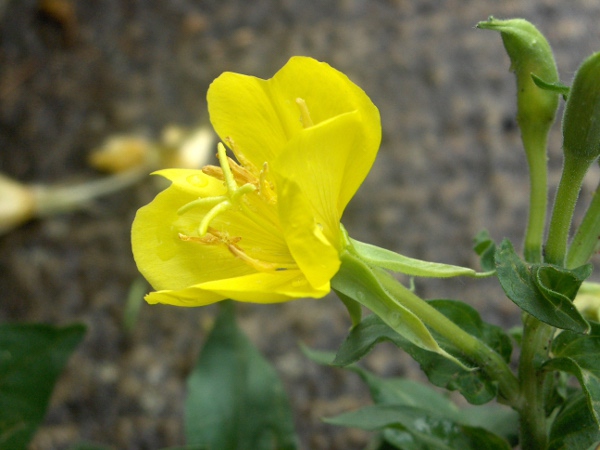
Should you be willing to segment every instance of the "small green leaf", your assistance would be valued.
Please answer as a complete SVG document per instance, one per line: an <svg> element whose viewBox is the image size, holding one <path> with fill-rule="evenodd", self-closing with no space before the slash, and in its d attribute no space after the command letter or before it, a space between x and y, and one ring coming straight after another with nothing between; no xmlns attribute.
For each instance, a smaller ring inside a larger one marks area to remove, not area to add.
<svg viewBox="0 0 600 450"><path fill-rule="evenodd" d="M494 272L489 272L479 273L472 269L459 266L425 261L407 257L382 248L350 239L351 244L358 255L369 264L385 269L412 276L424 277L445 278L461 276L475 277L477 278L491 276Z"/></svg>
<svg viewBox="0 0 600 450"><path fill-rule="evenodd" d="M58 327L42 324L1 324L0 329L0 450L24 449L33 436L35 431L43 419L55 384L71 354L84 337L86 328L80 324L63 327Z"/></svg>
<svg viewBox="0 0 600 450"><path fill-rule="evenodd" d="M581 284L591 272L591 266L587 265L574 270L570 270L548 264L528 264L520 259L509 240L505 239L496 252L496 261L498 278L505 293L519 307L541 321L556 327L580 333L585 333L589 331L589 325L573 304L573 300Z"/></svg>
<svg viewBox="0 0 600 450"><path fill-rule="evenodd" d="M188 397L185 404L185 425L187 441L190 445L222 450L240 450L244 449L267 450L291 450L296 448L296 443L290 406L277 373L236 325L233 304L226 302L202 351L195 368L188 378Z"/></svg>
<svg viewBox="0 0 600 450"><path fill-rule="evenodd" d="M592 416L598 425L600 425L600 360L598 356L600 352L600 324L592 323L592 330L590 335L583 335L567 331L561 332L554 340L552 348L554 357L542 367L547 370L557 370L572 374L577 378L583 389Z"/></svg>
<svg viewBox="0 0 600 450"><path fill-rule="evenodd" d="M343 414L325 421L337 425L363 429L371 431L384 430L384 436L387 441L401 449L412 450L457 450L479 450L483 449L496 450L510 450L509 444L502 438L482 428L464 425L436 413L427 411L421 408L407 405L376 405L366 407L357 411Z"/></svg>
<svg viewBox="0 0 600 450"><path fill-rule="evenodd" d="M552 425L550 432L548 450L583 449L591 449L596 447L600 442L600 429L586 405L586 399L583 394L579 394L570 399L558 414Z"/></svg>
<svg viewBox="0 0 600 450"><path fill-rule="evenodd" d="M487 230L481 230L474 238L474 250L480 257L481 266L485 272L491 272L496 270L494 257L496 249L496 246L494 242L491 238Z"/></svg>
<svg viewBox="0 0 600 450"><path fill-rule="evenodd" d="M564 100L567 99L570 91L570 87L563 84L559 82L547 82L531 72L531 76L536 86L542 89L557 93L562 95Z"/></svg>

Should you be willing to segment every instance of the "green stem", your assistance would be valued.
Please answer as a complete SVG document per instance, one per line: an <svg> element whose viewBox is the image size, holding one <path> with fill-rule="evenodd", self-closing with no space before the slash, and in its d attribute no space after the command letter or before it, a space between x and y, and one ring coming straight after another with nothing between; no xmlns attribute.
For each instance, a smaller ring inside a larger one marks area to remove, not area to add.
<svg viewBox="0 0 600 450"><path fill-rule="evenodd" d="M524 449L545 449L547 444L547 428L545 406L545 400L546 384L553 380L546 373L540 370L541 365L547 359L550 345L554 332L554 328L543 323L534 317L528 315L525 320L521 354L519 364L519 381L521 386L523 402L519 410L520 420L520 446Z"/></svg>
<svg viewBox="0 0 600 450"><path fill-rule="evenodd" d="M431 330L448 340L468 359L479 367L493 380L498 382L501 398L506 403L518 409L521 398L517 379L501 356L481 341L465 331L429 304L402 285L382 269L372 267L367 263L349 247L346 251L341 253L342 265L338 273L332 280L332 288L352 297L353 293L368 291L371 295L363 299L355 298L378 315L387 323L389 313L405 316L406 309L416 317ZM369 302L365 300L370 297Z"/></svg>
<svg viewBox="0 0 600 450"><path fill-rule="evenodd" d="M555 200L545 251L545 258L546 262L564 267L568 239L573 213L583 179L592 161L575 157L569 154L565 154L562 176L558 188Z"/></svg>
<svg viewBox="0 0 600 450"><path fill-rule="evenodd" d="M546 154L547 138L547 126L543 129L527 127L522 127L521 131L522 139L526 154L529 168L530 178L530 203L528 220L525 237L524 246L524 254L526 261L533 263L540 263L542 260L542 244L546 217L548 192L547 181L547 158Z"/></svg>
<svg viewBox="0 0 600 450"><path fill-rule="evenodd" d="M591 202L581 224L578 229L569 248L566 264L567 268L575 268L587 263L595 251L600 235L600 183L595 192Z"/></svg>
<svg viewBox="0 0 600 450"><path fill-rule="evenodd" d="M424 322L428 327L447 340L457 348L468 358L478 365L492 379L498 381L501 395L510 406L517 406L520 401L518 382L512 371L500 355L491 349L483 342L465 331L425 301L417 296L390 276L382 279L383 285L390 295L402 298L402 304Z"/></svg>

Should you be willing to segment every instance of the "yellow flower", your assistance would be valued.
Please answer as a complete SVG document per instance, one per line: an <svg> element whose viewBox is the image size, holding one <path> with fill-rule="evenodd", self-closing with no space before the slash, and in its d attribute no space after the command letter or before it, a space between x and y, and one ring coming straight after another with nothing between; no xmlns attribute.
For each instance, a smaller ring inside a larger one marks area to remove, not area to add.
<svg viewBox="0 0 600 450"><path fill-rule="evenodd" d="M201 306L228 298L240 301L264 303L280 302L305 297L320 298L330 292L330 281L340 266L339 254L343 247L339 221L345 207L366 176L375 159L381 136L379 113L365 93L344 75L328 65L306 57L294 57L269 81L234 73L224 73L213 82L208 91L208 105L211 121L217 133L235 155L237 162L227 156L223 143L218 146L219 167L208 166L200 170L170 169L156 172L173 183L149 204L138 211L132 229L133 253L139 269L156 290L145 298L150 303L163 303L181 306Z"/></svg>

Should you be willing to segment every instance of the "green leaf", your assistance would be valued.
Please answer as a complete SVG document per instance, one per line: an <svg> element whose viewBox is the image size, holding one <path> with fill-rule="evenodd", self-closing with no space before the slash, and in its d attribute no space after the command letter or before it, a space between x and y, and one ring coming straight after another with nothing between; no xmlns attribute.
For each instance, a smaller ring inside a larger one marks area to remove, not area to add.
<svg viewBox="0 0 600 450"><path fill-rule="evenodd" d="M461 276L476 277L487 277L493 274L493 268L491 272L479 273L472 269L459 266L430 262L407 257L379 247L357 241L350 238L350 241L354 249L359 256L368 263L377 267L412 276L426 277L445 278Z"/></svg>
<svg viewBox="0 0 600 450"><path fill-rule="evenodd" d="M401 449L408 450L453 450L457 449L466 450L480 450L484 449L495 450L509 450L510 446L505 440L482 428L464 425L450 419L414 406L402 405L374 405L356 411L343 414L325 421L337 425L363 429L371 431L384 430L384 435L387 441Z"/></svg>
<svg viewBox="0 0 600 450"><path fill-rule="evenodd" d="M583 389L588 406L596 423L600 426L600 360L598 356L600 352L600 324L592 322L592 331L590 335L583 335L567 331L561 332L554 340L552 350L554 358L542 366L547 370L557 370L572 374L577 378Z"/></svg>
<svg viewBox="0 0 600 450"><path fill-rule="evenodd" d="M185 404L185 423L187 444L221 450L251 449L260 450L289 450L297 448L290 406L277 373L236 325L232 302L226 302L202 351L196 365L187 382L188 394Z"/></svg>
<svg viewBox="0 0 600 450"><path fill-rule="evenodd" d="M600 429L586 405L586 398L582 393L571 398L561 410L552 424L550 432L548 450L594 449L600 442Z"/></svg>
<svg viewBox="0 0 600 450"><path fill-rule="evenodd" d="M559 82L548 82L542 79L535 74L531 73L532 79L536 86L542 89L560 94L562 95L564 100L567 99L570 91L570 87L563 84Z"/></svg>
<svg viewBox="0 0 600 450"><path fill-rule="evenodd" d="M395 332L376 315L369 315L357 326L352 329L347 338L339 349L333 364L339 366L346 366L357 361L367 354L377 343L384 341L390 341L407 352L419 363L431 382L437 386L459 391L472 404L483 404L493 399L497 392L497 385L480 370L466 370L464 365L459 365L438 354L424 350L415 345ZM481 340L498 353L508 362L512 349L509 338L504 334L500 328L483 322L476 311L468 305L458 302L447 300L436 300L429 303L439 311L456 322L463 329ZM439 338L440 345L447 346L446 351L457 351L453 347L446 343L443 339Z"/></svg>
<svg viewBox="0 0 600 450"><path fill-rule="evenodd" d="M573 304L573 300L581 284L591 273L591 265L586 265L574 270L570 270L548 264L528 264L520 259L509 240L505 239L496 252L496 262L498 278L504 291L509 298L522 309L538 319L552 326L580 333L585 333L589 331L589 325Z"/></svg>
<svg viewBox="0 0 600 450"><path fill-rule="evenodd" d="M418 407L428 412L443 416L465 425L482 427L511 441L516 441L518 428L518 414L509 408L496 405L489 405L464 408L460 408L445 395L421 383L403 378L382 378L356 365L352 365L347 368L357 373L369 387L373 401L377 404L404 405Z"/></svg>
<svg viewBox="0 0 600 450"><path fill-rule="evenodd" d="M496 270L495 263L495 259L496 246L494 242L491 238L487 230L481 230L474 238L474 250L480 257L481 265L484 271L490 272Z"/></svg>
<svg viewBox="0 0 600 450"><path fill-rule="evenodd" d="M80 324L63 327L58 327L42 324L1 324L0 329L0 450L25 449L44 417L51 394L58 378L73 351L84 337L86 328Z"/></svg>

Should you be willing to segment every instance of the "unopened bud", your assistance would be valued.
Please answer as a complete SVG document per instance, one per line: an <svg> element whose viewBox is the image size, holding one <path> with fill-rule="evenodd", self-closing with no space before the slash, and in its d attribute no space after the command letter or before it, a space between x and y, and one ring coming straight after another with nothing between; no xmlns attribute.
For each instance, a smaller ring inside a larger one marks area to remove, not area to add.
<svg viewBox="0 0 600 450"><path fill-rule="evenodd" d="M517 84L517 97L518 107L517 120L521 129L525 127L540 128L547 130L553 122L558 105L558 93L537 87L532 78L532 74L549 84L558 83L559 78L551 48L544 36L529 22L523 19L497 20L490 17L488 21L477 23L478 28L495 30L500 32L506 50L511 60L511 70L515 73Z"/></svg>
<svg viewBox="0 0 600 450"><path fill-rule="evenodd" d="M600 52L592 55L585 60L576 73L565 108L563 123L563 149L565 156L572 156L590 162L594 161L600 154Z"/></svg>
<svg viewBox="0 0 600 450"><path fill-rule="evenodd" d="M35 213L35 199L32 190L27 186L17 182L5 176L0 175L0 235L5 233L25 222L31 219Z"/></svg>

